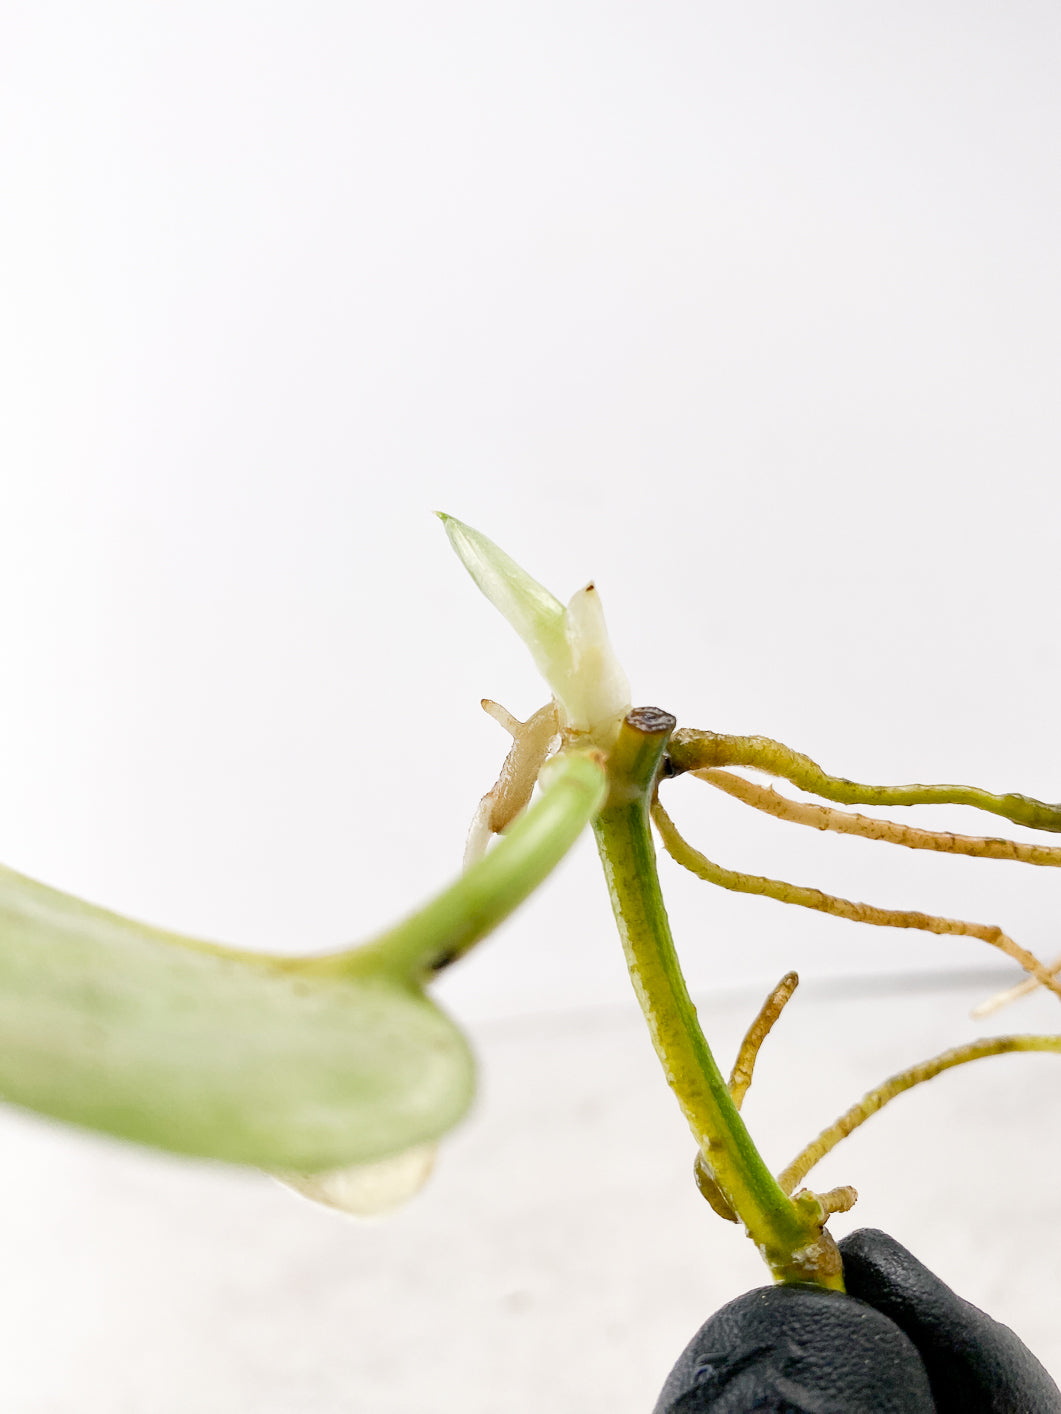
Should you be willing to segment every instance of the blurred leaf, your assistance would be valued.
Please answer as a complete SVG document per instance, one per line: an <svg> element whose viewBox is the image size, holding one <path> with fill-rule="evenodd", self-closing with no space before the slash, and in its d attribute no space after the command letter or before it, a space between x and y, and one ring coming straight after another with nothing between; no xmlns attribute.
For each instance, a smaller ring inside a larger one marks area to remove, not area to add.
<svg viewBox="0 0 1061 1414"><path fill-rule="evenodd" d="M460 1031L412 984L390 973L318 976L294 962L202 944L129 921L0 867L0 1098L52 1116L164 1149L264 1167L307 1172L376 1160L436 1138L461 1119L474 1090L473 1060Z"/></svg>
<svg viewBox="0 0 1061 1414"><path fill-rule="evenodd" d="M273 1174L279 1181L313 1201L355 1217L371 1217L390 1212L404 1204L419 1192L431 1174L438 1147L432 1143L415 1146L399 1154L367 1164L361 1164L309 1174L284 1171Z"/></svg>

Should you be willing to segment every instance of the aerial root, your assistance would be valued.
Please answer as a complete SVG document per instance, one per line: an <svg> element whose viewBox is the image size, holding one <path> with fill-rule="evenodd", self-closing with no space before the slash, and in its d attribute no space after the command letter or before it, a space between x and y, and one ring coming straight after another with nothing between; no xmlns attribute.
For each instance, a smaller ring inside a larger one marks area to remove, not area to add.
<svg viewBox="0 0 1061 1414"><path fill-rule="evenodd" d="M934 785L871 786L828 774L815 761L775 740L758 735L738 736L682 728L674 733L668 744L668 768L671 775L709 767L747 766L788 780L799 788L835 803L851 805L904 806L923 804L958 804L971 806L1033 828L1056 832L1061 831L1061 804L1051 804L1015 793L996 794L974 787L944 784Z"/></svg>
<svg viewBox="0 0 1061 1414"><path fill-rule="evenodd" d="M1033 992L1042 984L1037 976L1029 976L1019 983L992 996L972 1009L971 1016L978 1019L991 1014L1005 1006ZM1046 965L1049 974L1056 978L1061 971L1061 955Z"/></svg>
<svg viewBox="0 0 1061 1414"><path fill-rule="evenodd" d="M488 699L482 699L481 707L513 737L513 743L503 763L499 777L493 788L481 798L470 827L464 852L464 868L468 867L484 855L492 837L500 833L519 815L529 802L542 767L555 747L559 732L558 714L555 702L551 701L537 711L525 722L521 722L500 705Z"/></svg>
<svg viewBox="0 0 1061 1414"><path fill-rule="evenodd" d="M798 974L789 971L781 980L767 998L742 1041L729 1079L728 1086L736 1108L740 1110L745 1096L751 1084L756 1060L761 1046L798 986Z"/></svg>
<svg viewBox="0 0 1061 1414"><path fill-rule="evenodd" d="M852 1185L843 1185L820 1193L807 1189L802 1189L791 1195L798 1204L812 1204L818 1209L818 1220L823 1226L832 1214L849 1212L858 1201L858 1191Z"/></svg>
<svg viewBox="0 0 1061 1414"><path fill-rule="evenodd" d="M1019 1051L1061 1052L1061 1036L1027 1035L1012 1035L975 1041L953 1048L893 1076L868 1093L833 1124L821 1132L778 1176L778 1185L789 1195L815 1166L843 1139L898 1095L958 1065L995 1055Z"/></svg>
<svg viewBox="0 0 1061 1414"><path fill-rule="evenodd" d="M855 1205L858 1199L858 1192L852 1185L841 1185L816 1195L824 1210L826 1217L836 1213L844 1213L850 1211Z"/></svg>
<svg viewBox="0 0 1061 1414"><path fill-rule="evenodd" d="M1038 845L994 837L977 837L917 828L812 803L794 801L779 794L774 788L758 784L719 768L710 767L694 770L692 775L758 810L782 820L811 827L912 848L968 856L1007 860L1043 866L1061 867L1061 847Z"/></svg>
<svg viewBox="0 0 1061 1414"><path fill-rule="evenodd" d="M764 1002L742 1041L727 1085L736 1107L739 1111L750 1085L757 1057L763 1042L798 986L798 975L791 971L783 977ZM698 1189L716 1213L727 1221L738 1222L737 1216L718 1186L704 1155L698 1151L694 1165L694 1176Z"/></svg>
<svg viewBox="0 0 1061 1414"><path fill-rule="evenodd" d="M830 895L818 889L728 869L709 860L683 838L657 798L652 805L652 817L666 849L677 862L704 880L733 891L759 895L823 912L838 917L870 925L917 929L940 935L955 935L975 937L1003 951L1039 982L1061 997L1061 984L1035 955L1017 943L999 927L952 919L917 911L887 909Z"/></svg>

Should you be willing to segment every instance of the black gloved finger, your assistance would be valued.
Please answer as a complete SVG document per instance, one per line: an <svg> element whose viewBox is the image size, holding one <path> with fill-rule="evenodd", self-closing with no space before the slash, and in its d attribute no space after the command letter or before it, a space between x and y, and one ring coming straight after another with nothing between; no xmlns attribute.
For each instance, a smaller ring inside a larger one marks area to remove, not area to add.
<svg viewBox="0 0 1061 1414"><path fill-rule="evenodd" d="M927 1376L914 1345L888 1318L861 1301L816 1287L792 1285L752 1290L720 1309L697 1333L675 1365L655 1407L654 1414L745 1414L752 1410L783 1414L936 1414Z"/></svg>
<svg viewBox="0 0 1061 1414"><path fill-rule="evenodd" d="M1061 1392L1040 1363L1012 1331L961 1298L887 1234L877 1230L863 1228L840 1242L847 1291L882 1312L908 1335L917 1348L927 1370L938 1414L1061 1414Z"/></svg>

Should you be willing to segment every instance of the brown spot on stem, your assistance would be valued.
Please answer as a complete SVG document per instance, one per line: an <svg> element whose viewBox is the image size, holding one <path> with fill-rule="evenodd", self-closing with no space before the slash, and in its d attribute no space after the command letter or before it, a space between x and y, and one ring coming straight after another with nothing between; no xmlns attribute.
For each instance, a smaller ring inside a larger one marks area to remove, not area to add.
<svg viewBox="0 0 1061 1414"><path fill-rule="evenodd" d="M646 706L632 709L626 716L625 721L630 728L646 736L654 736L667 735L673 731L676 725L676 719L673 715L658 707Z"/></svg>

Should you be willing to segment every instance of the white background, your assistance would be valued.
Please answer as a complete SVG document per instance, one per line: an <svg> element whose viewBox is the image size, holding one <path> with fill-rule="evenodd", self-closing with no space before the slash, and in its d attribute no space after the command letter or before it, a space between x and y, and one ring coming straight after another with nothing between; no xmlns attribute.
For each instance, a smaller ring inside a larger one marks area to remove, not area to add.
<svg viewBox="0 0 1061 1414"><path fill-rule="evenodd" d="M1061 799L1056 738L1061 169L1061 16L1052 4L673 3L17 4L0 20L0 448L0 641L3 645L0 859L72 892L195 935L283 950L315 950L363 938L453 874L473 805L494 777L506 742L475 704L486 693L524 716L545 697L525 652L464 576L430 511L442 507L483 528L563 598L593 576L637 699L670 708L683 724L773 735L862 780L954 779ZM786 829L685 781L670 788L674 812L715 859L878 902L997 922L1044 955L1061 951L1056 877ZM877 931L718 892L666 869L677 931L695 991L768 983L793 964L807 977L993 966L981 944ZM628 1005L628 988L590 848L581 847L541 896L444 985L446 1003L472 1026L517 1014ZM966 813L935 811L929 821L975 831Z"/></svg>

